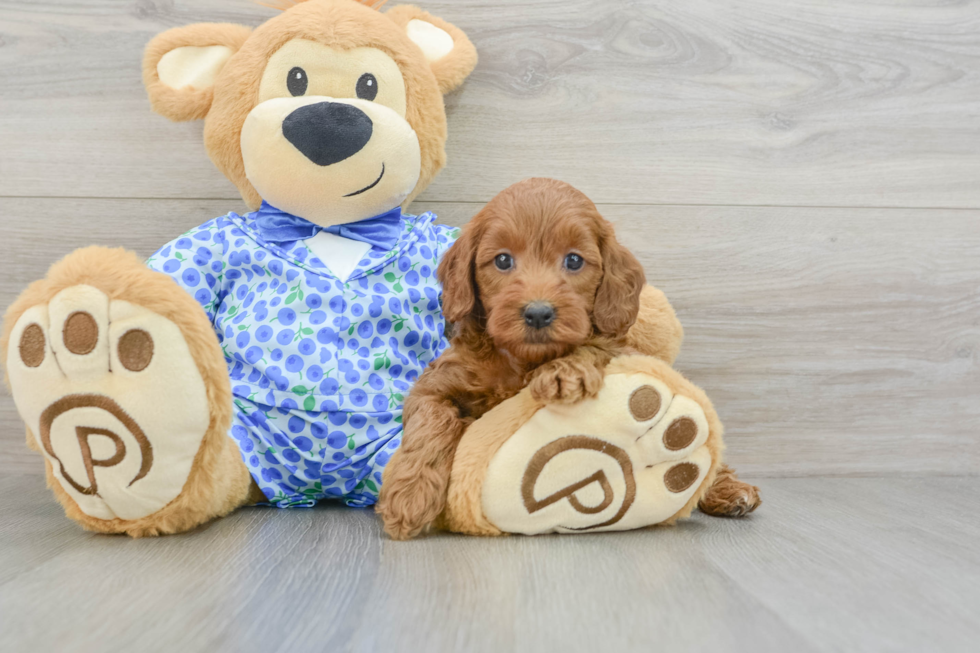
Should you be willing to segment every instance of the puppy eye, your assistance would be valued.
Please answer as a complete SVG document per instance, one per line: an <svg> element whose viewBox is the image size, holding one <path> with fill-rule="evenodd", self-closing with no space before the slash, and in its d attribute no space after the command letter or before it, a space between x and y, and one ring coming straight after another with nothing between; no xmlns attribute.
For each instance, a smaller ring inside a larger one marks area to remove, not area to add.
<svg viewBox="0 0 980 653"><path fill-rule="evenodd" d="M564 267L570 271L579 271L583 266L585 261L580 255L572 253L567 255L564 260Z"/></svg>
<svg viewBox="0 0 980 653"><path fill-rule="evenodd" d="M358 98L370 101L374 100L378 92L378 84L374 75L370 73L364 73L358 80L356 86L356 94Z"/></svg>
<svg viewBox="0 0 980 653"><path fill-rule="evenodd" d="M287 88L292 96L301 96L306 93L308 86L308 80L306 72L301 67L294 67L289 72L287 76Z"/></svg>
<svg viewBox="0 0 980 653"><path fill-rule="evenodd" d="M497 269L503 271L510 270L513 266L513 259L510 254L502 253L494 257L494 263Z"/></svg>

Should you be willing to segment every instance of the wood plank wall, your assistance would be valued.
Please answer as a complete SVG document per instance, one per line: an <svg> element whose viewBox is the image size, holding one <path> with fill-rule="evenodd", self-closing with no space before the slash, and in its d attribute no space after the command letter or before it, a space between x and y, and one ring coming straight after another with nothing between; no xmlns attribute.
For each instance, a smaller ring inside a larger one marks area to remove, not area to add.
<svg viewBox="0 0 980 653"><path fill-rule="evenodd" d="M710 393L727 428L729 459L749 476L978 474L980 465L980 2L817 0L493 0L415 2L467 31L480 51L481 63L465 86L446 100L450 124L449 165L414 206L461 225L501 188L526 176L553 176L574 183L593 198L645 264L650 279L671 297L688 333L678 367ZM1 0L0 7L0 304L3 308L53 261L79 246L96 243L129 247L145 255L186 229L242 205L235 190L210 164L201 142L201 123L172 124L150 112L140 80L141 49L155 32L203 20L258 24L274 12L247 0ZM40 460L23 446L22 428L8 395L0 398L0 472L40 473Z"/></svg>

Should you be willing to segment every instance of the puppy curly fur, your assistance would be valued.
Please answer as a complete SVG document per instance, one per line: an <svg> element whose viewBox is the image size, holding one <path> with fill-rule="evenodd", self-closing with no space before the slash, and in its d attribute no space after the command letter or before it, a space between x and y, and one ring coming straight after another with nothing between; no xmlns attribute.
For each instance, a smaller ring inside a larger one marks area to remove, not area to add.
<svg viewBox="0 0 980 653"><path fill-rule="evenodd" d="M446 319L456 325L450 348L421 375L405 403L403 443L386 468L377 510L389 535L396 539L411 539L435 521L445 507L447 488L456 447L467 426L529 384L533 398L542 403L572 403L597 394L603 383L605 365L618 354L635 353L626 336L638 315L645 277L641 264L616 239L612 227L584 194L567 184L549 179L529 179L505 189L474 217L439 266L438 275L443 287L443 308ZM532 302L545 302L554 308L554 320L544 329L527 325L522 310ZM563 265L568 254L578 254L585 263L575 271ZM513 267L501 271L494 262L501 253L512 256Z"/></svg>

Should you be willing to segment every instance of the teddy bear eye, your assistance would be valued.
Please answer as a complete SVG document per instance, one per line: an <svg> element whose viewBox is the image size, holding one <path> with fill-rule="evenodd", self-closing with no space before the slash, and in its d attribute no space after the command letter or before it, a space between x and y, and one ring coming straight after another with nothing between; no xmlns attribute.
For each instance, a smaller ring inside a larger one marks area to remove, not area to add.
<svg viewBox="0 0 980 653"><path fill-rule="evenodd" d="M357 97L364 100L373 101L377 95L378 91L378 83L374 75L370 73L364 73L358 80L356 86L356 93Z"/></svg>
<svg viewBox="0 0 980 653"><path fill-rule="evenodd" d="M287 88L292 96L301 96L306 93L308 86L308 78L306 73L301 67L294 67L289 72L287 76Z"/></svg>

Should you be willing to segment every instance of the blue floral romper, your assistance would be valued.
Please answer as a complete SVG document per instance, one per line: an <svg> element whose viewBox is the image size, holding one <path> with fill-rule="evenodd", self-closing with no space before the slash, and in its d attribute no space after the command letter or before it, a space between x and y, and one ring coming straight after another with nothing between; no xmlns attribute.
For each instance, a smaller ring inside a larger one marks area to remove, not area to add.
<svg viewBox="0 0 980 653"><path fill-rule="evenodd" d="M402 230L394 250L383 252L373 248L343 283L300 241L277 244L264 241L254 226L254 213L241 216L231 212L190 231L158 251L147 262L152 269L166 273L196 298L212 321L229 366L235 409L230 435L236 440L248 469L271 503L281 507L310 506L322 498L338 498L353 506L368 506L376 502L383 468L400 443L403 400L408 389L425 367L448 347L441 310L441 290L434 273L440 259L458 235L457 228L433 224L434 214L403 215Z"/></svg>

